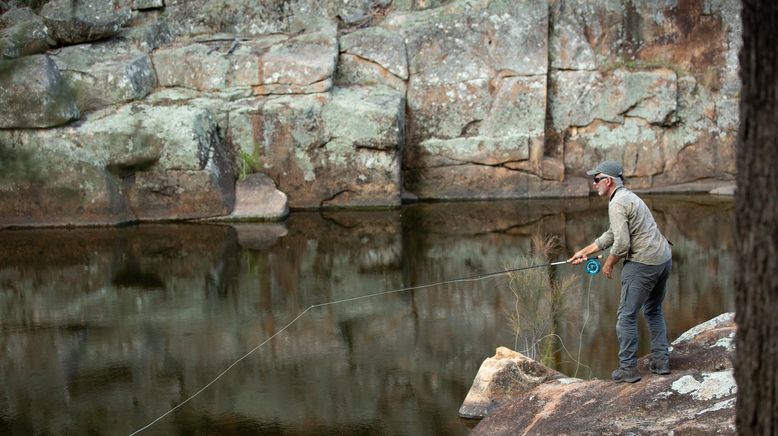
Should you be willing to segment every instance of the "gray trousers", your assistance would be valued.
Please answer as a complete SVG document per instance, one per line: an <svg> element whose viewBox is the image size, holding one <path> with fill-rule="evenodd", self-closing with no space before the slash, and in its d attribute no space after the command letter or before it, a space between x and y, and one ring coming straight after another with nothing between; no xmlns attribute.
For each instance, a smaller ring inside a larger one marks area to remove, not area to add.
<svg viewBox="0 0 778 436"><path fill-rule="evenodd" d="M672 263L672 259L660 265L649 265L625 260L621 280L622 284L620 302L617 314L617 336L619 343L619 364L621 369L635 368L637 363L638 334L637 323L638 312L642 309L651 335L651 360L656 361L666 361L669 357L668 345L665 320L662 307L666 289L666 283L670 274Z"/></svg>

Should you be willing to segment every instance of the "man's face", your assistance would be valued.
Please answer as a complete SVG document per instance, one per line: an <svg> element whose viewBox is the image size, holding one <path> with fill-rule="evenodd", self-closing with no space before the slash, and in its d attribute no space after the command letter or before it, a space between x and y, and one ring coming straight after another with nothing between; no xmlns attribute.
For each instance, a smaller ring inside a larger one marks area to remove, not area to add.
<svg viewBox="0 0 778 436"><path fill-rule="evenodd" d="M599 196L603 196L603 195L607 194L611 182L609 177L601 173L599 173L593 178L592 183L594 188L597 192Z"/></svg>

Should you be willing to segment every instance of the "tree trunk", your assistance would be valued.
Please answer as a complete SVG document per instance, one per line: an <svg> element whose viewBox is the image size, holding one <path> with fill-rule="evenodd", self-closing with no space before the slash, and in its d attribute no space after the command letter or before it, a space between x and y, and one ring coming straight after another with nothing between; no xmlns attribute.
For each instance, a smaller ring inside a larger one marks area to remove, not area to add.
<svg viewBox="0 0 778 436"><path fill-rule="evenodd" d="M737 154L736 232L739 267L736 276L736 320L738 325L735 376L738 384L737 411L737 433L744 435L778 435L778 106L778 40L775 35L778 28L778 3L773 0L743 0L742 20L743 28L743 45L740 56L742 87L740 106L740 125Z"/></svg>

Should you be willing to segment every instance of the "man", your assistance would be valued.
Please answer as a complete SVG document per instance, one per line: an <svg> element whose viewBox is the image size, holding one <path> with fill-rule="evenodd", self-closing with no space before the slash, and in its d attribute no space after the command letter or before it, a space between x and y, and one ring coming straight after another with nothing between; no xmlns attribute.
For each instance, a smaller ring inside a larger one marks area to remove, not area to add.
<svg viewBox="0 0 778 436"><path fill-rule="evenodd" d="M670 374L669 355L665 321L662 308L666 285L672 265L670 244L659 230L650 210L638 196L623 186L623 172L620 164L613 161L604 161L586 175L594 176L593 185L599 196L609 196L608 212L610 228L591 244L575 253L568 261L574 264L580 264L590 255L610 247L610 253L601 270L611 280L614 266L619 260L624 259L622 273L620 302L617 314L617 336L619 343L619 368L612 373L613 381L635 383L642 378L637 370L637 349L638 343L637 314L642 308L651 336L651 353L649 369L656 374Z"/></svg>

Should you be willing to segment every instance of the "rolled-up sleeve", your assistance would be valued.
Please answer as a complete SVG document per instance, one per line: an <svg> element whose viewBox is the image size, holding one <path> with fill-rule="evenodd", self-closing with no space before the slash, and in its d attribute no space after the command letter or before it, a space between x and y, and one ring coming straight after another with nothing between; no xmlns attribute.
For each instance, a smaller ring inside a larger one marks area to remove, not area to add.
<svg viewBox="0 0 778 436"><path fill-rule="evenodd" d="M626 257L629 251L630 245L630 237L627 211L624 205L619 203L610 205L609 210L610 228L609 230L612 234L612 244L610 254L617 257L622 258Z"/></svg>
<svg viewBox="0 0 778 436"><path fill-rule="evenodd" d="M599 250L603 250L608 248L613 244L614 238L613 233L610 228L599 237L595 241L596 245L598 246Z"/></svg>

